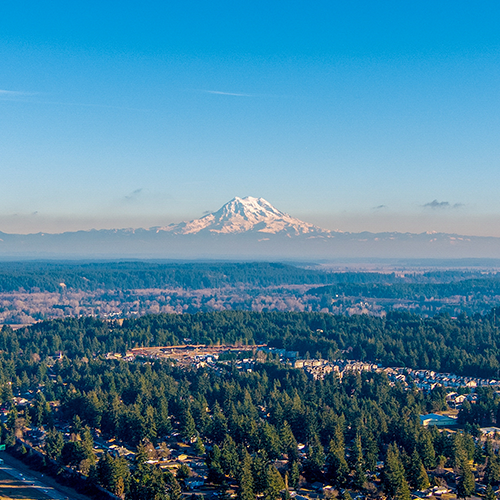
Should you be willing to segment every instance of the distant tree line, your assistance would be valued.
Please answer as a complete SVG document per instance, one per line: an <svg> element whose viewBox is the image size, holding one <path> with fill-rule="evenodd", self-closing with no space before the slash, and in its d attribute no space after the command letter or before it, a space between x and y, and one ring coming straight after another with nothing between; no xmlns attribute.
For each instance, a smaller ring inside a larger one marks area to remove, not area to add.
<svg viewBox="0 0 500 500"><path fill-rule="evenodd" d="M497 296L500 297L500 279L496 277L492 278L478 279L469 279L457 282L443 283L361 283L363 284L351 283L330 285L312 289L307 293L318 295L326 296L332 299L337 299L342 296L357 297L417 300L436 299L457 296L463 296L466 300L481 295L491 297Z"/></svg>
<svg viewBox="0 0 500 500"><path fill-rule="evenodd" d="M337 274L306 269L294 266L277 263L177 263L143 262L92 262L84 263L44 262L20 262L16 263L2 262L0 266L0 291L16 291L20 289L29 290L36 288L42 291L59 291L61 282L69 288L87 291L102 289L130 289L176 287L193 289L212 288L242 284L257 286L274 286L294 284L323 284L354 281L359 282L376 280L391 281L395 277L373 273L347 273Z"/></svg>
<svg viewBox="0 0 500 500"><path fill-rule="evenodd" d="M242 285L264 287L285 285L372 284L419 283L452 282L481 277L481 272L466 271L439 271L422 274L414 273L402 278L392 273L362 272L328 272L279 263L254 262L246 263L217 262L211 263L178 263L154 261L86 262L68 262L37 261L33 262L0 262L0 291L7 292L36 290L54 292L61 290L60 284L64 283L69 289L91 291L104 289L117 290L174 287L192 289L215 288L227 286Z"/></svg>
<svg viewBox="0 0 500 500"><path fill-rule="evenodd" d="M187 337L192 343L209 344L226 343L248 345L267 343L271 346L297 351L303 356L331 359L342 357L377 363L387 366L403 366L418 369L429 369L462 375L494 378L499 376L500 360L500 309L493 309L489 314L469 316L462 315L455 319L445 314L426 319L409 313L391 312L385 317L331 315L319 313L299 313L228 311L211 313L150 315L135 319L126 319L122 323L91 318L71 318L42 322L15 331L5 325L0 332L0 349L9 361L15 360L43 359L61 351L70 358L83 357L91 359L109 352L125 353L129 348L182 344Z"/></svg>

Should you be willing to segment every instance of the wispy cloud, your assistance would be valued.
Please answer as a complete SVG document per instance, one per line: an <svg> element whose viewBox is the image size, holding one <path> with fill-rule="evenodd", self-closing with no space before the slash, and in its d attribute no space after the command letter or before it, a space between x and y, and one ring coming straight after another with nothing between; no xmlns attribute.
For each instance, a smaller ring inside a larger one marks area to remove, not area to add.
<svg viewBox="0 0 500 500"><path fill-rule="evenodd" d="M38 93L34 92L16 91L0 89L0 97L14 97L29 96L38 95L36 94Z"/></svg>
<svg viewBox="0 0 500 500"><path fill-rule="evenodd" d="M234 97L262 98L280 98L278 99L287 98L293 98L297 96L276 94L260 93L231 92L226 91L203 89L194 89L183 89L187 92L192 92L208 94L225 96Z"/></svg>
<svg viewBox="0 0 500 500"><path fill-rule="evenodd" d="M450 205L448 201L438 202L436 198L431 202L427 203L422 206L425 208L438 209L442 209L449 208Z"/></svg>
<svg viewBox="0 0 500 500"><path fill-rule="evenodd" d="M236 93L219 91L209 90L203 90L202 92L219 95L235 96L242 97L254 97L253 95L244 93Z"/></svg>
<svg viewBox="0 0 500 500"><path fill-rule="evenodd" d="M451 204L447 201L444 201L440 202L436 199L431 202L421 205L425 208L429 208L434 210L447 209L453 209L460 208L464 206L464 204L460 203Z"/></svg>
<svg viewBox="0 0 500 500"><path fill-rule="evenodd" d="M126 201L131 202L137 200L143 190L142 188L139 188L133 191L129 194L124 197Z"/></svg>

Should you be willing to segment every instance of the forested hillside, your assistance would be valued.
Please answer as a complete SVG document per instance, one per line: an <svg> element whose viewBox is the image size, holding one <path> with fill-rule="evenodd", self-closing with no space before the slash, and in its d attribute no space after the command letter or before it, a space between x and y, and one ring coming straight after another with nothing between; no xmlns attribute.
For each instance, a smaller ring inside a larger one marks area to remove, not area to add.
<svg viewBox="0 0 500 500"><path fill-rule="evenodd" d="M139 262L48 262L0 262L0 324L30 324L40 320L93 315L103 318L127 318L160 313L206 312L226 310L269 311L313 311L337 314L366 314L380 316L395 310L407 310L427 317L446 312L452 316L482 314L500 305L500 280L496 272L470 269L421 271L418 267L396 272L377 272L329 271L319 266L310 269L282 263L234 263L226 262L180 263L147 261Z"/></svg>
<svg viewBox="0 0 500 500"><path fill-rule="evenodd" d="M195 289L234 286L240 284L264 287L281 285L378 282L389 283L398 279L392 274L370 273L332 273L306 269L299 267L278 263L230 263L224 262L202 263L186 263L136 262L47 262L0 262L0 291L15 291L20 289L29 290L35 288L41 291L59 291L62 282L67 288L86 291L101 289L116 290L173 287Z"/></svg>
<svg viewBox="0 0 500 500"><path fill-rule="evenodd" d="M441 299L458 296L463 296L465 301L480 294L484 296L500 296L500 279L496 278L472 279L466 279L459 281L444 283L363 283L347 283L325 286L309 290L309 294L323 295L331 297L336 297L342 295L353 297L378 298L409 300Z"/></svg>
<svg viewBox="0 0 500 500"><path fill-rule="evenodd" d="M419 414L446 409L445 392L440 386L428 393L389 382L385 373L353 373L340 380L333 373L320 380L308 379L303 371L284 366L270 354L250 371L237 371L230 362L215 368L182 368L164 361L105 359L108 352L123 352L132 347L189 343L262 343L299 350L302 355L359 358L381 363L460 372L482 376L497 376L500 356L499 312L495 310L487 315L454 319L441 315L428 320L412 314L391 313L386 318L337 316L314 313L271 313L227 312L187 315L157 315L117 322L85 317L44 322L15 331L5 326L0 333L0 380L2 408L10 410L1 437L12 448L15 436L22 436L29 422L45 429L43 450L56 464L72 466L88 475L88 480L130 500L149 498L171 500L178 497L192 473L203 474L201 466L181 467L175 476L154 465L162 453L170 454L178 438L184 440L183 448L205 461L208 483L223 492L232 487L239 498L255 498L256 494L274 500L287 488L298 488L305 480L361 492L374 499L382 492L402 500L410 500L410 489L426 489L431 474L438 479L444 465L456 468L456 488L461 496L471 495L475 480L469 461L487 465L479 479L491 486L500 482L500 469L493 451L472 438L477 434L477 424L495 424L500 414L500 403L490 388L478 389L475 409L465 406L460 418L466 425L464 433L446 434L420 425ZM98 460L92 446L97 435L103 444L117 441L136 450L131 462L116 454L101 453ZM13 393L28 395L29 405L15 407ZM383 475L378 474L380 462L384 462Z"/></svg>
<svg viewBox="0 0 500 500"><path fill-rule="evenodd" d="M243 263L221 262L197 262L125 261L119 262L107 261L101 262L43 261L0 262L0 292L27 291L34 289L49 292L60 291L63 283L68 289L85 291L146 289L172 287L191 289L213 288L242 285L257 287L266 287L288 285L319 285L323 284L348 285L379 284L385 286L397 283L403 284L418 283L454 283L469 279L485 278L480 271L464 270L420 272L416 270L397 275L393 272L334 272L281 263L253 262ZM488 273L488 278L497 278L497 273ZM498 286L500 280L496 279L491 286ZM404 296L405 287L398 292Z"/></svg>
<svg viewBox="0 0 500 500"><path fill-rule="evenodd" d="M272 346L298 351L304 356L307 352L312 357L334 358L342 356L381 364L385 366L403 366L484 377L497 377L500 364L500 311L496 309L485 315L461 316L456 319L443 315L425 319L417 315L393 312L382 318L363 315L348 316L317 313L256 313L240 311L231 311L203 314L168 314L152 315L120 322L99 320L92 318L73 318L44 322L14 331L5 325L0 333L0 347L4 357L29 360L34 356L41 359L60 351L71 358L84 356L91 359L109 352L120 352L124 354L132 347L172 345L182 344L187 337L191 343L207 344L224 343L247 345L267 343Z"/></svg>

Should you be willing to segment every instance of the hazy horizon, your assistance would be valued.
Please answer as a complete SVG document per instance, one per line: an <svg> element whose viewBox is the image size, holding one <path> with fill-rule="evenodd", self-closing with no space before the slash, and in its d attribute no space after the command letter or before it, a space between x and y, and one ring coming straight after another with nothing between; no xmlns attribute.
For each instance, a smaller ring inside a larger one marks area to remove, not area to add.
<svg viewBox="0 0 500 500"><path fill-rule="evenodd" d="M20 234L166 225L196 218L218 209L235 196L263 197L283 212L326 229L348 232L437 232L500 237L500 153L500 5L490 0L477 5L466 1L422 2L407 5L400 2L293 2L287 5L259 1L237 5L226 1L179 4L123 2L117 10L113 5L89 0L84 7L56 1L49 5L31 1L5 5L0 23L0 55L3 63L0 78L0 167L0 232Z"/></svg>
<svg viewBox="0 0 500 500"><path fill-rule="evenodd" d="M293 217L314 224L321 228L336 231L357 233L366 231L376 233L389 232L410 233L439 232L472 236L485 236L500 237L500 226L496 215L485 216L467 215L460 219L455 218L446 213L435 214L424 211L420 214L410 214L394 213L384 210L385 214L380 214L375 211L367 214L351 213L340 213L334 216L309 213L300 214L290 213ZM4 216L0 215L0 231L11 234L54 233L107 229L140 228L148 229L152 227L169 225L200 218L209 212L205 211L197 216L187 214L176 218L170 215L116 216L45 216L37 214ZM282 207L276 206L280 211ZM490 221L485 225L480 224ZM217 211L220 207L211 211Z"/></svg>

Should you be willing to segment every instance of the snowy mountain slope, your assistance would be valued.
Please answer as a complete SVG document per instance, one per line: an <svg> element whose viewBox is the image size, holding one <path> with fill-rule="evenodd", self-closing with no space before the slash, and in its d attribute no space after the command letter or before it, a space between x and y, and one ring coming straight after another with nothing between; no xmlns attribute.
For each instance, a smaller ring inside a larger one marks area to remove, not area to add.
<svg viewBox="0 0 500 500"><path fill-rule="evenodd" d="M304 222L277 209L268 202L262 198L248 197L242 198L236 197L221 207L218 211L206 215L202 218L163 227L154 228L157 232L164 231L180 234L212 233L219 234L236 234L250 232L273 234L304 235L313 236L329 236L331 232L320 228L312 224Z"/></svg>
<svg viewBox="0 0 500 500"><path fill-rule="evenodd" d="M88 258L107 259L111 258L196 259L265 259L310 259L367 258L418 258L460 259L469 258L500 258L500 238L467 236L442 233L353 233L325 230L280 211L262 198L245 197L233 199L218 210L199 219L163 227L96 230L60 233L14 234L0 233L0 259L49 258Z"/></svg>

